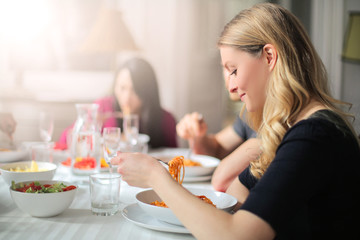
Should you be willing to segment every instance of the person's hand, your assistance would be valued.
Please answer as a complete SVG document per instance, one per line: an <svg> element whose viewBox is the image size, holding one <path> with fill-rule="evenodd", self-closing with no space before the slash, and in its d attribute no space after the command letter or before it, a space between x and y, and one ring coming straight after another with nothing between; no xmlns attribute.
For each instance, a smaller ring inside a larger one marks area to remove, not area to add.
<svg viewBox="0 0 360 240"><path fill-rule="evenodd" d="M0 113L0 130L7 134L10 137L12 137L12 135L15 131L16 127L16 122L13 117L12 114L8 113Z"/></svg>
<svg viewBox="0 0 360 240"><path fill-rule="evenodd" d="M194 112L190 114L186 114L179 122L176 127L177 132L178 136L182 138L187 140L191 140L205 136L207 133L208 128L207 125L203 119L202 115L196 112Z"/></svg>
<svg viewBox="0 0 360 240"><path fill-rule="evenodd" d="M158 179L164 174L169 175L167 169L160 164L157 160L150 156L145 154L139 153L121 153L119 152L116 157L111 159L111 164L118 167L117 171L122 175L122 179L132 186L140 187L145 188L152 187L152 184L155 184Z"/></svg>

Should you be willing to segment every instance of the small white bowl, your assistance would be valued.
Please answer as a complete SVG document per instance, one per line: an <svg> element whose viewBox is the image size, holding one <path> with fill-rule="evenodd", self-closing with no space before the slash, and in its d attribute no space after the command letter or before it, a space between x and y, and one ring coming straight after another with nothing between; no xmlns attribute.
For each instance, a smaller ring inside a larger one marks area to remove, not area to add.
<svg viewBox="0 0 360 240"><path fill-rule="evenodd" d="M138 204L141 208L144 211L148 214L159 220L169 223L177 225L182 225L182 224L175 215L170 208L159 207L157 206L151 205L151 202L154 202L155 200L162 201L160 197L156 194L154 190L150 189L139 192L136 196L136 199ZM234 208L237 202L236 198L228 194L208 189L192 188L187 188L192 194L197 195L204 195L212 201L215 206L219 209L229 212Z"/></svg>
<svg viewBox="0 0 360 240"><path fill-rule="evenodd" d="M20 161L20 160L25 158L27 154L28 154L26 150L22 149L16 149L18 150L0 151L0 162L5 162L3 163L9 162Z"/></svg>
<svg viewBox="0 0 360 240"><path fill-rule="evenodd" d="M191 155L189 159L193 161L198 162L202 165L200 166L185 166L185 177L205 176L210 175L213 173L220 162L220 160L214 157L205 155Z"/></svg>
<svg viewBox="0 0 360 240"><path fill-rule="evenodd" d="M7 164L0 167L1 176L2 176L5 182L9 185L11 185L12 180L16 183L20 182L36 180L36 181L43 180L52 180L53 177L57 168L58 167L54 164L49 162L36 162L39 168L42 169L47 169L46 171L36 172L18 172L10 171L11 168L14 169L18 167L22 169L29 168L31 167L31 161L28 161L24 162L16 162Z"/></svg>
<svg viewBox="0 0 360 240"><path fill-rule="evenodd" d="M61 182L68 186L73 185L77 187L75 189L63 192L51 193L25 193L14 190L9 187L11 196L18 208L34 217L50 217L58 215L64 211L70 206L74 199L78 188L76 185L69 182L57 181L37 181L41 184L50 184L50 185ZM34 181L29 181L27 182L23 182L24 184L28 184Z"/></svg>

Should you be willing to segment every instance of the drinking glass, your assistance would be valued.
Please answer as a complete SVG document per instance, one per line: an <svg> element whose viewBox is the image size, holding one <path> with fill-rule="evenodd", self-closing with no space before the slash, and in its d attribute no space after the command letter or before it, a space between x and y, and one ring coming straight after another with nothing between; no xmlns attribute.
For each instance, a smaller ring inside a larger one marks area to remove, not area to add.
<svg viewBox="0 0 360 240"><path fill-rule="evenodd" d="M130 145L130 149L131 148L135 147L138 143L139 129L139 116L135 114L128 114L123 116L123 127L124 133L126 140L127 144Z"/></svg>
<svg viewBox="0 0 360 240"><path fill-rule="evenodd" d="M39 123L40 137L43 142L48 143L51 141L54 128L54 122L53 118L51 114L47 112L40 112Z"/></svg>
<svg viewBox="0 0 360 240"><path fill-rule="evenodd" d="M108 127L103 129L103 148L105 161L111 166L110 164L110 160L114 157L116 156L118 150L119 150L121 139L121 129L117 127Z"/></svg>
<svg viewBox="0 0 360 240"><path fill-rule="evenodd" d="M53 155L53 150L54 144L52 143L37 143L30 146L31 158L31 160L38 162L54 162Z"/></svg>
<svg viewBox="0 0 360 240"><path fill-rule="evenodd" d="M94 215L103 216L109 216L114 215L118 212L120 204L120 194L121 178L120 174L108 173L100 173L94 174L89 177L90 184L91 210Z"/></svg>

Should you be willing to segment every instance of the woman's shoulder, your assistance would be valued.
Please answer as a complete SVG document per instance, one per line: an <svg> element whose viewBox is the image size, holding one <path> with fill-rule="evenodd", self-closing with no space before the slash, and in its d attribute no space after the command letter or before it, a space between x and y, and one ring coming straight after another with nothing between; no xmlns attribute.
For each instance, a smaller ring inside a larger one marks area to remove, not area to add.
<svg viewBox="0 0 360 240"><path fill-rule="evenodd" d="M95 100L95 103L100 104L113 104L114 102L114 97L112 96L105 96L100 98L99 98Z"/></svg>
<svg viewBox="0 0 360 240"><path fill-rule="evenodd" d="M283 139L285 141L291 139L306 139L316 141L321 141L339 143L339 141L345 141L350 142L357 143L356 137L351 130L345 121L342 117L336 113L330 110L319 110L311 115L310 117L301 121L297 123L292 127L288 130Z"/></svg>
<svg viewBox="0 0 360 240"><path fill-rule="evenodd" d="M99 111L109 111L113 110L114 101L115 101L114 97L112 96L106 96L95 100L94 104L95 103L99 105Z"/></svg>
<svg viewBox="0 0 360 240"><path fill-rule="evenodd" d="M176 120L173 114L168 111L164 109L162 109L162 113L163 115L162 119L163 121L161 122L165 123L169 123L167 122L174 123L176 124Z"/></svg>
<svg viewBox="0 0 360 240"><path fill-rule="evenodd" d="M291 128L289 129L291 130L299 128L312 128L321 129L325 130L330 128L333 129L337 129L340 131L345 131L350 134L351 132L350 128L348 126L343 118L339 115L333 111L329 110L319 110L314 113L308 117L308 118L301 121L296 124Z"/></svg>

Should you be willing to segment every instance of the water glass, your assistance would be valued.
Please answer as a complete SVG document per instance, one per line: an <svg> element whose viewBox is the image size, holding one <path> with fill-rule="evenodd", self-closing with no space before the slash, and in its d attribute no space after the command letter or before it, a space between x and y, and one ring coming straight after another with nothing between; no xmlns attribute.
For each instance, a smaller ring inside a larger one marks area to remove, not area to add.
<svg viewBox="0 0 360 240"><path fill-rule="evenodd" d="M114 173L99 173L97 174L89 175L90 185L91 208L92 214L100 216L108 216L115 215L119 211L120 201L120 192L121 178L120 174Z"/></svg>
<svg viewBox="0 0 360 240"><path fill-rule="evenodd" d="M53 118L51 114L47 112L40 112L39 121L39 125L40 137L43 142L47 142L47 143L51 141L54 128L54 122Z"/></svg>
<svg viewBox="0 0 360 240"><path fill-rule="evenodd" d="M31 160L38 162L53 162L53 148L54 144L52 143L37 143L39 144L34 144L30 146Z"/></svg>
<svg viewBox="0 0 360 240"><path fill-rule="evenodd" d="M117 127L107 127L103 129L103 149L105 161L109 164L111 159L116 156L118 150L119 150L121 139L121 129Z"/></svg>
<svg viewBox="0 0 360 240"><path fill-rule="evenodd" d="M139 131L139 116L135 114L128 114L123 116L123 129L127 143L131 145L136 145L138 141Z"/></svg>

